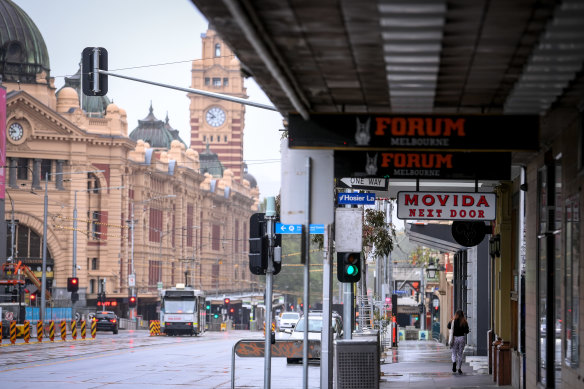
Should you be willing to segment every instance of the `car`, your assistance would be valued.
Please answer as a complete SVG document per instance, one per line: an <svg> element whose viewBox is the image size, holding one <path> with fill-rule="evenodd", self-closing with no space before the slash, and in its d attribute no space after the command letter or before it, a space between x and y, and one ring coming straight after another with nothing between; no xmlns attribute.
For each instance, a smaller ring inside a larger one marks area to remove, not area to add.
<svg viewBox="0 0 584 389"><path fill-rule="evenodd" d="M295 329L296 324L300 318L300 314L297 312L283 312L280 318L279 323L279 331L291 332L291 330Z"/></svg>
<svg viewBox="0 0 584 389"><path fill-rule="evenodd" d="M111 331L115 334L118 334L119 325L119 321L117 316L114 312L108 311L96 312L93 319L96 323L96 327L97 331Z"/></svg>
<svg viewBox="0 0 584 389"><path fill-rule="evenodd" d="M323 317L322 313L309 313L308 318L308 337L309 341L321 341L321 337L323 322ZM301 317L297 323L289 338L291 340L304 340L305 317ZM333 336L333 340L341 337L343 332L342 325L342 321L339 315L332 315L331 324ZM287 358L287 363L297 363L302 360L298 358ZM314 358L310 361L319 361L321 358Z"/></svg>

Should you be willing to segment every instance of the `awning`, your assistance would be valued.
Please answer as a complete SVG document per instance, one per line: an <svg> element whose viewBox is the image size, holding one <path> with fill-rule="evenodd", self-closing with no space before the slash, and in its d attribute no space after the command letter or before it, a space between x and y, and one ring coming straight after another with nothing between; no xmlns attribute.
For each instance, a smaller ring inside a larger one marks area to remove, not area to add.
<svg viewBox="0 0 584 389"><path fill-rule="evenodd" d="M441 224L420 224L406 223L406 234L411 242L414 242L424 246L444 252L454 252L467 249L467 248L458 244L452 236L451 229L451 225Z"/></svg>

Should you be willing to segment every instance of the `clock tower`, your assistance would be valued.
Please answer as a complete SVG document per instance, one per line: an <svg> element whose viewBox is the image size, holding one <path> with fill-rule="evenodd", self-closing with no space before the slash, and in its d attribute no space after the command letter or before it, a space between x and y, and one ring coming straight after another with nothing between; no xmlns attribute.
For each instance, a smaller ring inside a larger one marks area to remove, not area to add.
<svg viewBox="0 0 584 389"><path fill-rule="evenodd" d="M234 179L241 181L244 174L243 169L243 135L245 106L241 104L189 93L190 105L190 118L191 132L190 147L200 153L204 152L208 145L210 150L215 153L225 168L231 169L234 174ZM215 31L209 29L206 33L201 34L202 42L202 59L193 61L191 84L192 88L230 95L241 98L247 98L246 91L243 85L243 79L239 62L229 47L216 35Z"/></svg>

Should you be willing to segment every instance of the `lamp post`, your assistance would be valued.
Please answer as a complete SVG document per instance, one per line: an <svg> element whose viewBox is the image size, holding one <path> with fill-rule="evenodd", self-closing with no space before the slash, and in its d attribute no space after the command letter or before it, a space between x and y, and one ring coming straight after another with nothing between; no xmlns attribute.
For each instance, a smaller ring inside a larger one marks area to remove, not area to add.
<svg viewBox="0 0 584 389"><path fill-rule="evenodd" d="M44 211L43 216L43 231L42 266L41 296L40 320L44 322L45 318L46 306L46 267L47 245L47 226L48 204L48 179L50 175L77 174L82 174L104 172L104 170L91 170L93 171L69 172L60 172L52 173L46 172L45 177Z"/></svg>
<svg viewBox="0 0 584 389"><path fill-rule="evenodd" d="M15 231L15 219L14 202L9 192L8 191L4 192L8 195L11 205L11 252L10 261L14 261L14 257Z"/></svg>

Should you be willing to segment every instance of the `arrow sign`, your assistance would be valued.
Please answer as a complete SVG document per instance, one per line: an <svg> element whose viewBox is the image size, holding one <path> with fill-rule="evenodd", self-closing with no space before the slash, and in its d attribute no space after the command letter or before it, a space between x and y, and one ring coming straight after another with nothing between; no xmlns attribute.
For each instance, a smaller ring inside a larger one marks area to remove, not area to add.
<svg viewBox="0 0 584 389"><path fill-rule="evenodd" d="M367 190L373 190L386 191L388 188L388 179L384 178L378 178L356 177L352 177L348 178L341 178L338 182L340 187Z"/></svg>
<svg viewBox="0 0 584 389"><path fill-rule="evenodd" d="M302 224L290 224L276 223L275 228L275 234L301 234L302 228ZM324 224L310 224L310 234L324 234Z"/></svg>

